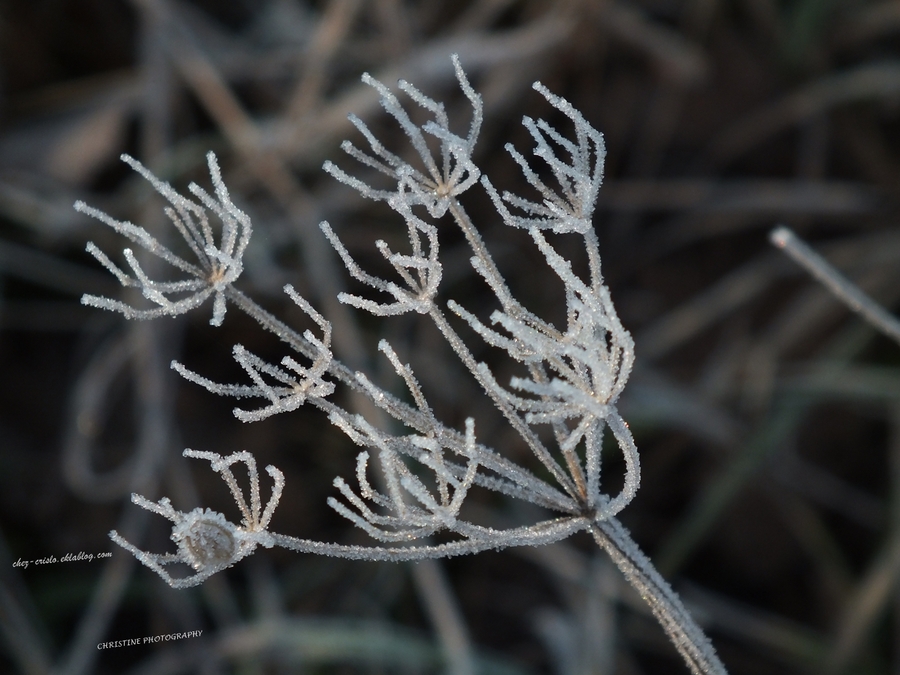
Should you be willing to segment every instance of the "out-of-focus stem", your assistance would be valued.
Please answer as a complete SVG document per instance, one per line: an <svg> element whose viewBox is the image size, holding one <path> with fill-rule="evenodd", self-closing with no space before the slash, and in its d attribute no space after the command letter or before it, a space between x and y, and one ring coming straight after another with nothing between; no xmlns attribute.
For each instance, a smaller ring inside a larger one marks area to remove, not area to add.
<svg viewBox="0 0 900 675"><path fill-rule="evenodd" d="M900 343L900 321L846 278L788 228L780 227L771 232L770 239L773 244L784 251L830 291L850 309L859 314L871 324L896 342Z"/></svg>

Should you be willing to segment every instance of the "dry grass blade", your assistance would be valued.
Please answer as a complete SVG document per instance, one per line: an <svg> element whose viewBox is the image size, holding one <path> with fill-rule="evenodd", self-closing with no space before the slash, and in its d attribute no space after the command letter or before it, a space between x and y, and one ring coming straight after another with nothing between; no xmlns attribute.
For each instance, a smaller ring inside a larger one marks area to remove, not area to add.
<svg viewBox="0 0 900 675"><path fill-rule="evenodd" d="M880 207L879 196L869 186L835 181L781 181L751 180L731 182L721 180L671 179L667 180L630 180L606 181L598 199L598 208L616 211L640 212L645 211L677 211L690 210L699 216L706 213L777 215L799 214L820 215L854 215L871 214Z"/></svg>
<svg viewBox="0 0 900 675"><path fill-rule="evenodd" d="M776 134L813 117L818 114L825 113L838 106L875 99L890 99L900 93L900 62L889 61L881 63L869 64L821 78L731 125L719 134L710 146L709 157L716 166L727 165L748 150L768 140Z"/></svg>
<svg viewBox="0 0 900 675"><path fill-rule="evenodd" d="M825 672L835 674L844 672L857 652L868 638L873 626L879 619L893 598L893 593L900 580L900 531L894 529L871 566L864 574L851 598L838 626L835 642L830 654L823 661Z"/></svg>
<svg viewBox="0 0 900 675"><path fill-rule="evenodd" d="M48 675L51 671L51 658L48 650L26 614L11 593L9 588L4 585L0 587L0 630L11 654L21 672L26 675Z"/></svg>
<svg viewBox="0 0 900 675"><path fill-rule="evenodd" d="M681 86L696 86L704 80L709 71L709 63L701 49L683 36L659 23L654 22L636 7L624 2L609 2L593 9L598 19L615 37L647 54L664 76L675 81Z"/></svg>

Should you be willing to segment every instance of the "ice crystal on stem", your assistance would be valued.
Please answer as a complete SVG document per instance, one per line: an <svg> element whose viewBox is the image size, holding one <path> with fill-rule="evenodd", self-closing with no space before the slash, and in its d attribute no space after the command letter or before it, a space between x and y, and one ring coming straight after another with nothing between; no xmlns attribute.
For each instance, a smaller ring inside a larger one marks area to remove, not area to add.
<svg viewBox="0 0 900 675"><path fill-rule="evenodd" d="M74 209L97 219L190 277L177 281L156 281L149 279L131 248L122 250L132 274L123 271L91 241L86 249L126 287L138 288L146 299L158 306L150 309L139 309L120 301L99 296L83 295L82 304L120 312L128 318L147 319L165 315L177 316L195 308L214 295L212 325L221 325L226 311L225 289L236 281L243 271L242 256L249 242L252 230L250 218L232 203L214 154L210 152L207 156L209 171L215 191L215 198L193 182L188 190L199 199L199 203L179 194L167 183L157 178L138 161L125 154L120 158L152 184L155 190L172 205L164 210L195 256L196 262L189 262L163 245L144 228L125 221L119 221L79 200ZM222 222L221 235L217 246L207 210L212 211Z"/></svg>

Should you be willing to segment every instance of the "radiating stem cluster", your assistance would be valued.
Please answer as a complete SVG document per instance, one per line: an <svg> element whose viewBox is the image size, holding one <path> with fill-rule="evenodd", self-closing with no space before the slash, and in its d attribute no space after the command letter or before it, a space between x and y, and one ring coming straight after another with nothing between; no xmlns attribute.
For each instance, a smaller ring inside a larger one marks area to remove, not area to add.
<svg viewBox="0 0 900 675"><path fill-rule="evenodd" d="M362 78L380 94L383 108L408 137L417 159L412 164L383 145L360 118L350 118L369 146L366 151L346 141L345 152L389 183L378 188L329 162L324 169L368 198L386 203L403 221L408 246L402 252L380 240L374 245L392 272L384 277L368 272L354 257L328 222L320 228L363 293L341 293L339 301L380 318L415 312L433 323L461 364L532 453L541 475L508 459L477 437L475 417L468 417L461 432L437 419L412 369L386 340L378 348L403 383L411 405L337 359L331 350L332 324L289 285L283 290L317 327L300 333L261 307L235 287L251 232L250 218L232 203L212 154L208 159L215 197L193 184L189 189L198 201L182 196L131 158L124 158L172 204L166 212L196 261L190 262L163 246L145 230L81 204L76 205L172 266L186 279L150 280L130 248L123 251L129 274L91 243L88 249L124 286L138 288L150 307L135 307L115 299L86 296L83 302L139 319L187 313L213 297L213 325L221 324L229 303L278 336L291 352L274 365L236 344L232 354L250 381L224 385L174 362L177 373L219 395L263 400L262 407L235 407L236 417L251 423L310 404L324 412L330 422L360 448L354 480L336 479L328 505L380 543L369 547L299 539L267 530L286 483L278 468L266 467L275 484L263 510L255 459L246 451L223 457L211 452L185 451L185 456L208 461L227 483L243 517L239 525L211 510L176 511L167 497L155 503L135 494L133 502L172 521L177 553L158 554L141 551L114 532L111 536L174 587L194 586L252 553L259 546L367 560L416 560L558 541L580 531L589 531L648 603L694 673L725 673L706 637L614 516L633 499L640 481L640 461L631 433L616 406L633 367L634 343L618 317L602 277L597 239L591 220L606 158L603 138L570 103L535 82L534 89L574 125L574 139L542 120L524 119L540 169L511 145L506 148L538 195L538 202L507 192L501 195L476 165L473 156L482 121L482 103L454 55L453 63L459 85L473 111L465 137L452 132L444 106L404 81L398 87L432 119L418 126L391 89L366 74ZM565 295L566 324L558 327L536 315L516 299L459 198L480 184L506 225L527 231ZM457 226L472 250L471 265L500 307L485 319L443 294L439 230ZM545 519L499 530L464 518L464 502L473 489L487 490L535 504L551 512ZM520 374L503 384L464 342L455 324L466 323L488 344L518 364ZM623 488L613 495L604 491L601 475L603 439L608 429L626 463ZM361 394L398 424L390 430L341 406L332 395L339 384ZM578 237L588 259L588 278L581 278L549 237ZM251 488L249 504L237 485L230 466L245 463ZM194 576L172 577L163 567L176 562L191 566ZM218 240L209 215L222 222ZM429 539L440 532L446 541L437 545Z"/></svg>

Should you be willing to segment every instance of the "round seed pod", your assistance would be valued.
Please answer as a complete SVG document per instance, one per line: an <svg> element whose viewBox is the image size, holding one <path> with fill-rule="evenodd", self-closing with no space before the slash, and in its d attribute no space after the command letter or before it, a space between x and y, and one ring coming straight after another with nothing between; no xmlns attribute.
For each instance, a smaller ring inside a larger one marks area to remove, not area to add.
<svg viewBox="0 0 900 675"><path fill-rule="evenodd" d="M207 509L197 508L185 515L183 520L173 528L171 537L178 545L182 559L199 572L211 568L220 568L229 566L236 560L239 546L235 534L236 526L231 523L220 513Z"/></svg>

